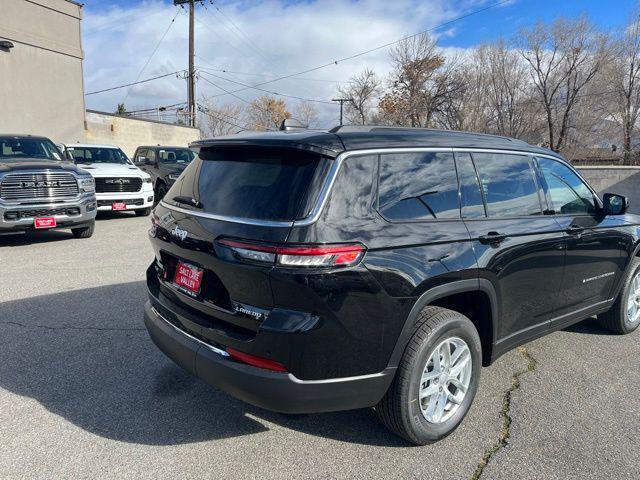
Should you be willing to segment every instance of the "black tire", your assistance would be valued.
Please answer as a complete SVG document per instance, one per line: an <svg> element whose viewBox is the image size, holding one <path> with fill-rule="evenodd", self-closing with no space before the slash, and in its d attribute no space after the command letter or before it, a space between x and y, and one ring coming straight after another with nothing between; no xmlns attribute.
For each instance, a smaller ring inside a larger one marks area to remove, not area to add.
<svg viewBox="0 0 640 480"><path fill-rule="evenodd" d="M165 184L164 183L160 183L157 188L156 197L155 201L158 203L163 199L166 194L168 190Z"/></svg>
<svg viewBox="0 0 640 480"><path fill-rule="evenodd" d="M481 343L477 330L468 318L457 312L434 306L427 306L419 314L414 327L413 334L406 348L392 384L387 392L375 409L381 422L393 432L414 444L421 445L435 442L445 437L455 430L466 415L473 401L478 387L482 360ZM423 372L432 353L444 340L455 337L463 340L469 348L472 365L469 387L459 407L450 418L441 423L430 423L422 413L418 396Z"/></svg>
<svg viewBox="0 0 640 480"><path fill-rule="evenodd" d="M149 207L150 208L140 209L136 209L135 212L136 216L149 216L151 212L151 208Z"/></svg>
<svg viewBox="0 0 640 480"><path fill-rule="evenodd" d="M79 228L73 228L71 229L72 233L75 238L89 238L93 235L95 226L95 221L88 225L90 226Z"/></svg>
<svg viewBox="0 0 640 480"><path fill-rule="evenodd" d="M627 334L632 332L640 326L640 318L634 321L630 320L627 315L627 304L630 294L635 294L631 290L633 280L640 271L640 257L634 257L631 263L627 276L624 281L622 288L616 300L609 311L597 316L599 323L605 328L617 334Z"/></svg>

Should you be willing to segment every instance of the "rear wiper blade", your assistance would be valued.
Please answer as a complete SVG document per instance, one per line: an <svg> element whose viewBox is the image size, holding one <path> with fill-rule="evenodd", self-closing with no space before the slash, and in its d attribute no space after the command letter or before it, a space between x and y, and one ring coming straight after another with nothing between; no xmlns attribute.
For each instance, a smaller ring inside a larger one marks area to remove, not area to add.
<svg viewBox="0 0 640 480"><path fill-rule="evenodd" d="M203 207L202 203L191 197L185 196L177 196L172 198L174 202L189 205L199 209L202 209Z"/></svg>

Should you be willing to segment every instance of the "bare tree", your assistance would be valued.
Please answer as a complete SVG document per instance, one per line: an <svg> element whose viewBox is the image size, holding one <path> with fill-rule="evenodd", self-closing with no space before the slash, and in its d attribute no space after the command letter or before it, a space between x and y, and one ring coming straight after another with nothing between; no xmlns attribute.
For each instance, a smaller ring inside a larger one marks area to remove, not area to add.
<svg viewBox="0 0 640 480"><path fill-rule="evenodd" d="M301 122L304 127L309 128L313 128L317 126L318 122L318 113L316 108L311 102L305 101L300 101L297 105L295 109L292 117Z"/></svg>
<svg viewBox="0 0 640 480"><path fill-rule="evenodd" d="M512 137L519 137L531 128L532 120L535 116L533 110L536 106L532 100L527 66L516 51L508 49L502 40L496 43L485 45L479 48L475 54L477 61L486 77L486 100L489 110L488 121L495 133Z"/></svg>
<svg viewBox="0 0 640 480"><path fill-rule="evenodd" d="M524 41L519 52L529 65L530 75L546 116L548 144L553 150L558 151L562 149L571 125L571 115L584 89L594 78L605 64L607 56L607 44L606 37L598 32L585 16L574 20L558 19L550 26L539 22L534 28L521 30L521 36Z"/></svg>
<svg viewBox="0 0 640 480"><path fill-rule="evenodd" d="M613 92L610 107L610 115L622 130L622 140L623 160L626 165L630 162L631 153L633 149L632 138L640 113L640 10L636 9L630 16L627 27L622 35L616 39L614 46L614 53L607 69L606 77Z"/></svg>
<svg viewBox="0 0 640 480"><path fill-rule="evenodd" d="M391 49L390 54L394 68L388 81L389 87L379 102L380 117L387 123L417 127L423 127L431 125L435 113L445 105L450 95L454 94L459 84L451 81L455 72L454 62L446 63L444 57L438 52L435 39L424 33L419 35L403 40Z"/></svg>
<svg viewBox="0 0 640 480"><path fill-rule="evenodd" d="M205 100L202 112L205 119L203 127L205 134L212 137L234 134L244 128L244 109L242 105L238 104L230 104L216 105L213 101Z"/></svg>
<svg viewBox="0 0 640 480"><path fill-rule="evenodd" d="M345 116L348 122L352 124L366 125L371 120L375 106L375 101L380 89L380 82L373 70L366 68L361 72L351 77L347 85L338 87L339 96L343 97L351 100L345 104Z"/></svg>
<svg viewBox="0 0 640 480"><path fill-rule="evenodd" d="M287 118L291 118L291 114L287 109L285 101L268 95L264 95L252 101L248 108L247 114L249 127L254 130L275 130L279 128L283 120Z"/></svg>

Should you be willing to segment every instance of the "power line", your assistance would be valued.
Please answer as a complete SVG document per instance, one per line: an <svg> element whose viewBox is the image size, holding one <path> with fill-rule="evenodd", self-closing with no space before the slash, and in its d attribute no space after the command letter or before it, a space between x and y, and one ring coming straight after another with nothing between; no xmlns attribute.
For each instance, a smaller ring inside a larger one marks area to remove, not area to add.
<svg viewBox="0 0 640 480"><path fill-rule="evenodd" d="M217 84L204 77L200 77L201 79L215 87L230 95L246 104L251 105L252 103L244 98L240 97L234 93L225 89Z"/></svg>
<svg viewBox="0 0 640 480"><path fill-rule="evenodd" d="M218 5L211 0L210 0L210 4L224 17L228 20L228 21L241 35L241 36L245 38L245 42L251 46L263 56L270 56L253 42L249 36L241 29L237 25L233 20L220 9ZM207 7L203 2L203 6Z"/></svg>
<svg viewBox="0 0 640 480"><path fill-rule="evenodd" d="M242 72L231 70L226 69L216 68L213 63L207 60L196 54L195 57L199 59L210 67L198 67L202 70L208 70L216 72L225 73L236 75L256 76L261 77L277 77L278 75L274 74ZM290 80L297 80L315 82L321 82L341 84L346 83L352 83L351 80L342 81L344 80L337 80L323 79L304 77L295 77Z"/></svg>
<svg viewBox="0 0 640 480"><path fill-rule="evenodd" d="M240 40L245 46L249 47L250 50L255 53L265 61L269 61L268 56L252 42L246 38L238 34L237 31L231 28L226 24L224 23L224 19L218 23L223 27L230 33ZM229 21L230 24L235 25L217 6L210 2L211 4L218 12L220 14ZM211 11L207 7L205 1L207 0L203 0L202 5L207 12Z"/></svg>
<svg viewBox="0 0 640 480"><path fill-rule="evenodd" d="M248 126L242 126L237 123L226 120L218 115L222 115L226 117L234 120L237 122L241 122L241 120L221 112L213 112L208 108L199 104L198 105L198 109L200 112L213 117L223 122L228 124L239 128L242 130L249 130Z"/></svg>
<svg viewBox="0 0 640 480"><path fill-rule="evenodd" d="M97 94L110 91L132 86L144 83L163 78L173 75L175 75L186 72L186 70L181 70L173 72L153 77L129 83L108 88L87 93L84 95L87 96Z"/></svg>
<svg viewBox="0 0 640 480"><path fill-rule="evenodd" d="M466 13L455 18L414 34L406 36L400 39L345 57L314 67L295 73L281 76L273 79L253 85L250 89L279 81L285 79L312 72L350 60L373 52L429 32L471 16L512 1L513 0L501 0L482 8ZM247 90L247 88L235 90L232 93L237 93L241 91ZM218 96L222 96L225 94L219 94Z"/></svg>
<svg viewBox="0 0 640 480"><path fill-rule="evenodd" d="M139 72L134 83L138 81L140 77L152 59L166 36L173 25L177 17L181 10L177 10L176 13L169 24L167 28L159 40L151 54L142 68ZM124 99L122 103L125 103L129 95L131 89L128 89Z"/></svg>
<svg viewBox="0 0 640 480"><path fill-rule="evenodd" d="M294 95L284 94L256 87L224 77L216 75L200 68L201 73L223 80L240 85L263 92L282 97L296 99L296 100L312 102L324 104L333 105L332 102L322 100L318 99L314 99L296 96Z"/></svg>

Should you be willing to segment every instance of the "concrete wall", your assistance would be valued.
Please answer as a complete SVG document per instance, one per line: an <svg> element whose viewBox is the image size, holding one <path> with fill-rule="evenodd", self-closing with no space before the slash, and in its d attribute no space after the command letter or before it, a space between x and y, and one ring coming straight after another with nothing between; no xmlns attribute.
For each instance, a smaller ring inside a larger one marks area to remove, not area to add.
<svg viewBox="0 0 640 480"><path fill-rule="evenodd" d="M48 136L58 142L71 142L83 138L84 103L82 61L83 55L80 30L81 16L81 5L67 0L0 0L0 39L10 40L15 46L10 49L0 49L0 133L37 134Z"/></svg>
<svg viewBox="0 0 640 480"><path fill-rule="evenodd" d="M630 201L629 213L640 214L640 167L633 167L612 166L608 167L578 167L577 169L581 174L596 190L601 197L603 193L617 193L628 197Z"/></svg>
<svg viewBox="0 0 640 480"><path fill-rule="evenodd" d="M200 138L200 131L196 128L182 126L149 120L145 120L88 110L86 114L86 128L84 139L87 143L115 145L121 148L128 156L132 157L137 147L141 145L153 145L158 144L170 146L186 146L191 142Z"/></svg>

